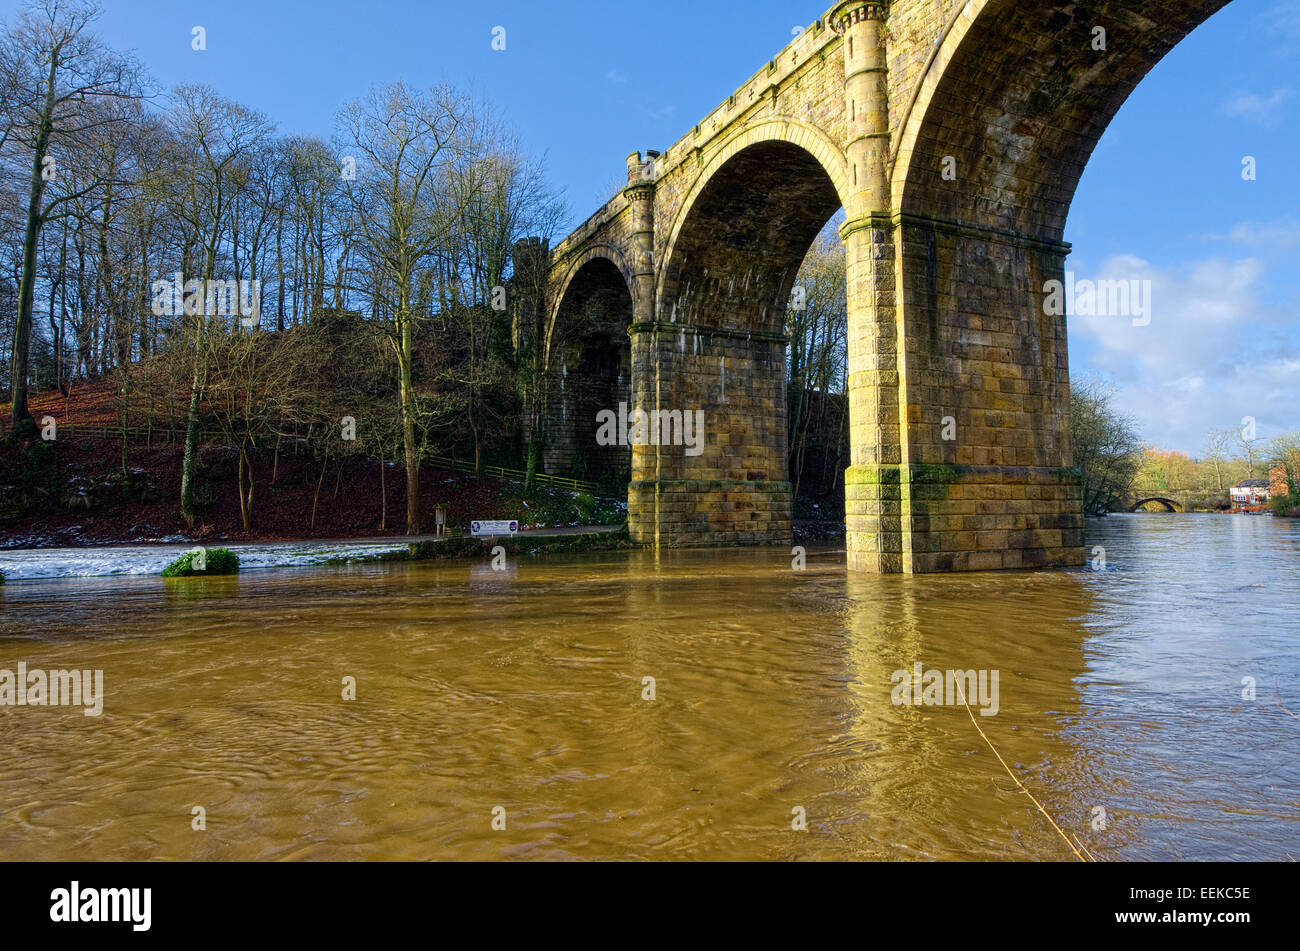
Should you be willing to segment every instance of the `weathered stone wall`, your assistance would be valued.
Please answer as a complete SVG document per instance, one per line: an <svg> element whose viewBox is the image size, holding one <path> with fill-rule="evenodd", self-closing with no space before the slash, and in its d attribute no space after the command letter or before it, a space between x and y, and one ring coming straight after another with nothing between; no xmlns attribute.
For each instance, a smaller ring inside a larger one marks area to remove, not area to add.
<svg viewBox="0 0 1300 951"><path fill-rule="evenodd" d="M630 473L631 452L627 447L602 445L596 438L598 413L605 409L614 409L631 401L631 364L624 323L621 348L600 335L564 348L556 354L559 370L548 393L543 461L543 468L547 473L596 481L612 473Z"/></svg>
<svg viewBox="0 0 1300 951"><path fill-rule="evenodd" d="M1045 281L1063 275L1064 253L1056 246L1009 242L977 233L960 234L928 224L904 224L895 234L901 249L898 273L905 305L901 348L902 384L907 399L902 431L903 477L915 483L902 526L914 558L913 571L1082 563L1081 495L1072 472L1068 434L1068 371L1065 318L1044 315L1040 291Z"/></svg>

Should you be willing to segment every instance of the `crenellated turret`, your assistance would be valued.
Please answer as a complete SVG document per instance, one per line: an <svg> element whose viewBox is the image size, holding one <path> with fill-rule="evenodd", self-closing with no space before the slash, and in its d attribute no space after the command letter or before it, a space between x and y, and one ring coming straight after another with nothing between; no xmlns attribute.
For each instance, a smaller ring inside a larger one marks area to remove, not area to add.
<svg viewBox="0 0 1300 951"><path fill-rule="evenodd" d="M639 152L630 153L627 158L628 184L624 191L632 210L631 259L629 264L633 272L634 323L653 321L653 305L655 281L654 256L654 225L655 185L657 174L656 161L660 155L659 151L647 150L643 155Z"/></svg>

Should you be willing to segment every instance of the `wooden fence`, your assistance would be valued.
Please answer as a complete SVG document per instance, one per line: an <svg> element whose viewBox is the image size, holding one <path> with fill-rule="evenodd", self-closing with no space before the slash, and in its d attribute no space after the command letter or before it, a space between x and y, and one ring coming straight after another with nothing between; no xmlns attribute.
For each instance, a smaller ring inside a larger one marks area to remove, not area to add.
<svg viewBox="0 0 1300 951"><path fill-rule="evenodd" d="M536 482L577 492L594 493L598 486L593 482L535 472L533 477ZM527 476L525 471L495 466L483 465L477 471L483 475L521 482L525 481ZM442 468L469 473L476 473L474 463L457 460L443 456L425 456L428 461Z"/></svg>

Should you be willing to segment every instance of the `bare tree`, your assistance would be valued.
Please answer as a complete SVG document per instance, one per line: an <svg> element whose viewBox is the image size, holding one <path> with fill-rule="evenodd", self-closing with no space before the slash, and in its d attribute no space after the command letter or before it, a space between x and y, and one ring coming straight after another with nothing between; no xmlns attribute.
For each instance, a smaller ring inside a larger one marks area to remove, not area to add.
<svg viewBox="0 0 1300 951"><path fill-rule="evenodd" d="M397 81L345 106L337 118L342 151L356 158L356 177L345 182L345 192L360 236L384 280L376 285L388 289L386 330L398 361L399 397L407 480L407 533L420 533L419 453L416 429L417 412L414 373L417 311L416 273L438 249L446 245L454 220L447 210L442 188L452 165L465 154L466 101L447 86L436 87L424 93Z"/></svg>
<svg viewBox="0 0 1300 951"><path fill-rule="evenodd" d="M481 467L485 433L499 428L500 414L516 415L519 407L500 398L511 391L512 374L520 381L531 477L538 454L537 425L541 404L535 398L545 394L549 352L544 335L530 335L540 346L534 352L511 355L513 332L505 274L511 267L524 272L513 291L533 295L532 306L544 305L545 287L528 286L546 278L549 268L528 268L533 263L514 260L518 244L526 237L549 243L565 211L545 180L541 164L526 157L516 140L485 110L479 112L472 126L472 155L454 167L449 184L449 205L458 221L439 260L440 309L450 317L463 348L454 381L466 396L466 418L473 442L476 469Z"/></svg>
<svg viewBox="0 0 1300 951"><path fill-rule="evenodd" d="M237 320L229 327L213 327L210 334L209 375L206 390L212 416L226 439L238 449L237 488L244 532L251 532L253 527L256 450L260 448L266 435L273 431L278 416L282 415L284 395L292 391L299 376L300 367L311 364L311 347L300 347L298 340L260 332L256 327L241 333Z"/></svg>
<svg viewBox="0 0 1300 951"><path fill-rule="evenodd" d="M1259 451L1258 440L1255 436L1247 434L1251 431L1244 427L1235 431L1235 438L1240 458L1244 459L1247 465L1247 479L1254 480L1256 460Z"/></svg>
<svg viewBox="0 0 1300 951"><path fill-rule="evenodd" d="M843 393L847 360L846 260L843 244L838 235L840 217L836 216L818 235L800 268L786 313L786 326L790 339L788 372L791 392L790 425L790 472L796 496L803 478L810 431L822 432L832 393ZM842 429L843 418L833 419L832 433ZM841 467L837 459L833 467L838 471Z"/></svg>
<svg viewBox="0 0 1300 951"><path fill-rule="evenodd" d="M236 194L247 178L241 162L270 137L274 128L263 115L224 98L209 86L187 85L176 88L170 122L175 137L173 165L180 174L180 187L171 194L170 212L183 227L182 273L189 276L192 265L198 263L197 293L202 306L186 307L186 325L194 356L181 484L181 510L185 518L192 521L200 423L199 414L207 365L207 343L212 303L206 291L215 277Z"/></svg>
<svg viewBox="0 0 1300 951"><path fill-rule="evenodd" d="M1233 431L1227 430L1212 429L1206 434L1205 453L1205 461L1211 465L1216 476L1219 492L1225 489L1224 473L1227 462L1230 458L1232 441L1234 435Z"/></svg>
<svg viewBox="0 0 1300 951"><path fill-rule="evenodd" d="M0 141L18 148L19 156L30 160L30 176L10 374L12 397L11 424L15 430L33 428L26 395L40 229L66 204L103 184L96 179L47 202L47 184L58 176L58 149L74 145L80 138L106 125L129 121L129 112L111 107L113 100L138 100L142 95L140 67L134 60L113 51L88 29L100 13L95 5L77 0L42 0L27 10L0 43L0 76L10 77L2 82L7 100L7 124L0 128Z"/></svg>
<svg viewBox="0 0 1300 951"><path fill-rule="evenodd" d="M1293 431L1274 438L1268 445L1268 457L1271 466L1281 467L1288 492L1292 500L1300 499L1300 431Z"/></svg>

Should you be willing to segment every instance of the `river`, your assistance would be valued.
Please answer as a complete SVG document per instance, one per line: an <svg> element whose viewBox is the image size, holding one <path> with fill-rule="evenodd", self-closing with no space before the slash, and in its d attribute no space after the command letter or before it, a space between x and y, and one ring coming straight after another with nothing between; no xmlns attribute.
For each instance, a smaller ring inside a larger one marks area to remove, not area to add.
<svg viewBox="0 0 1300 951"><path fill-rule="evenodd" d="M1300 712L1300 523L1262 517L1137 514L1090 522L1088 545L1105 548L1104 570L879 577L846 574L842 552L809 551L802 571L784 549L636 552L519 558L499 572L484 562L269 568L224 578L167 580L135 574L14 580L0 589L0 668L103 670L102 715L85 717L82 707L0 707L0 857L7 859L1070 859L1073 851L995 758L988 742L1078 848L1101 860L1300 859L1300 724L1276 705ZM913 668L997 672L996 706L901 703L893 681ZM344 699L345 678L355 678L355 699Z"/></svg>

